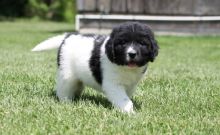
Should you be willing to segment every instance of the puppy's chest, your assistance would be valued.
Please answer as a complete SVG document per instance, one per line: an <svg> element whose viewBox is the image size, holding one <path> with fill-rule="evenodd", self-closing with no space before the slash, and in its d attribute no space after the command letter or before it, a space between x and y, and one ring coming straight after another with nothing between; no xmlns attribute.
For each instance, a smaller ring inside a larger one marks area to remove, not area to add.
<svg viewBox="0 0 220 135"><path fill-rule="evenodd" d="M118 84L123 86L127 88L127 89L131 89L136 86L136 85L141 78L142 78L143 74L137 70L134 71L130 70L120 70L116 71L112 74L114 74L114 78L113 76L115 82Z"/></svg>

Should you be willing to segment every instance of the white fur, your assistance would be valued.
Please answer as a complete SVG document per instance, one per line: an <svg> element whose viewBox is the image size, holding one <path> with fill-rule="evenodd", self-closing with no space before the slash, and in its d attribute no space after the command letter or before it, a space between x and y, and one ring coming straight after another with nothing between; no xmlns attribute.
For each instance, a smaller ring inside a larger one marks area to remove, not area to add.
<svg viewBox="0 0 220 135"><path fill-rule="evenodd" d="M89 60L91 56L91 51L92 53L94 43L94 39L89 37L85 37L78 35L72 35L65 40L65 45L62 46L61 53L61 61L60 66L57 73L57 80L56 91L57 95L60 100L66 100L68 101L73 99L75 95L80 95L85 85L93 88L103 93L111 103L122 111L131 113L135 111L133 111L133 104L130 98L135 91L135 87L143 75L143 71L146 66L141 67L137 67L119 66L111 62L106 55L105 50L105 45L108 39L107 37L102 45L101 50L101 55L100 53L101 60L102 74L103 76L102 85L99 85L94 78L90 70L89 65ZM59 47L59 46L63 40L64 36L58 36L45 41L36 46L32 51L41 51Z"/></svg>
<svg viewBox="0 0 220 135"><path fill-rule="evenodd" d="M66 35L67 34L62 34L64 35L60 35L47 39L49 40L44 40L46 41L42 42L32 49L32 51L41 51L48 50L56 48L58 48Z"/></svg>

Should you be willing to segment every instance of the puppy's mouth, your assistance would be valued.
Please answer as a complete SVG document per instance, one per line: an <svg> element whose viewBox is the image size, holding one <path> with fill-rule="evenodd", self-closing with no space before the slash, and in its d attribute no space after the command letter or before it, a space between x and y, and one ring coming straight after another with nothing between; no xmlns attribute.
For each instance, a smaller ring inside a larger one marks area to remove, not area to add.
<svg viewBox="0 0 220 135"><path fill-rule="evenodd" d="M137 63L133 61L129 61L127 64L128 67L133 68L138 67Z"/></svg>

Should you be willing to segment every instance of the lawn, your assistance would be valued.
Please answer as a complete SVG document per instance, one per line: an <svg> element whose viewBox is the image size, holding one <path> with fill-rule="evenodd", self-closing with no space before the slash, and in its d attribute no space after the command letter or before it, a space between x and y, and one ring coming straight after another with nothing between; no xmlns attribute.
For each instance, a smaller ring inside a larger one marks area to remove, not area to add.
<svg viewBox="0 0 220 135"><path fill-rule="evenodd" d="M122 113L113 108L109 102L100 94L88 88L87 87L81 98L72 103L62 103L58 101L54 94L55 75L56 69L56 51L52 51L41 53L34 53L29 51L39 42L49 37L74 29L73 24L49 22L31 22L27 21L4 22L0 22L0 135L14 134L18 135L28 134L101 134L118 134L122 135L129 134L135 134L139 135L144 134L220 134L220 36L213 37L209 36L196 37L196 36L183 37L167 36L156 36L161 49L159 55L155 62L150 64L146 78L138 86L136 94L133 98L136 114L130 116Z"/></svg>

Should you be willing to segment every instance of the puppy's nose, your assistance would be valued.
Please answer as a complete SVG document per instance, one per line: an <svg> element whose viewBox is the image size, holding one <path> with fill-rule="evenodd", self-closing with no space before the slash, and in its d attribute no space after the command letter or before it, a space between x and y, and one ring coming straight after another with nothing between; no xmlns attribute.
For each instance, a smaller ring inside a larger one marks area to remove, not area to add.
<svg viewBox="0 0 220 135"><path fill-rule="evenodd" d="M131 59L134 59L136 57L137 53L135 52L129 52L128 54Z"/></svg>

